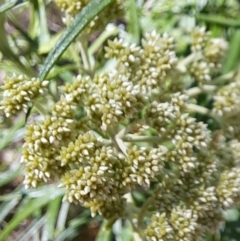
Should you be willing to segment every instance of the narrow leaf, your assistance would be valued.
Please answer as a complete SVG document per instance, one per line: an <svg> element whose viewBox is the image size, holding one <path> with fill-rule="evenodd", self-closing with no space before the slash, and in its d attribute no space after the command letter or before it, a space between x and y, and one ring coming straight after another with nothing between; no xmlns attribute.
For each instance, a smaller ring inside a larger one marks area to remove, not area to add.
<svg viewBox="0 0 240 241"><path fill-rule="evenodd" d="M55 188L55 192L53 188L54 186L53 184L49 189L48 187L38 188L41 189L27 194L28 198L24 198L22 202L22 205L19 205L19 207L12 219L10 220L8 224L0 233L0 241L5 241L12 232L15 229L26 219L30 216L35 212L39 210L48 203L50 202L57 197L62 195L62 191ZM29 197L36 197L32 199L29 199Z"/></svg>
<svg viewBox="0 0 240 241"><path fill-rule="evenodd" d="M47 57L44 64L43 68L40 73L40 79L43 80L47 75L52 67L67 48L72 42L92 19L112 2L115 0L93 0L78 14L57 42L56 44L52 50Z"/></svg>
<svg viewBox="0 0 240 241"><path fill-rule="evenodd" d="M112 237L112 231L108 226L108 221L104 220L102 224L98 233L98 235L95 240L96 241L110 241Z"/></svg>
<svg viewBox="0 0 240 241"><path fill-rule="evenodd" d="M240 40L239 42L240 36L240 30L236 30L232 36L230 42L228 52L224 62L223 65L222 73L225 74L226 74L230 71L234 69L239 64L240 52Z"/></svg>
<svg viewBox="0 0 240 241"><path fill-rule="evenodd" d="M20 201L16 198L13 199L9 202L5 202L0 205L0 224L4 219L5 217L10 214L10 211L11 213L13 209L19 202Z"/></svg>
<svg viewBox="0 0 240 241"><path fill-rule="evenodd" d="M36 234L41 228L46 221L47 220L46 215L44 216L37 221L32 222L27 228L24 232L22 236L20 237L19 237L18 241L23 241L30 240L30 238Z"/></svg>
<svg viewBox="0 0 240 241"><path fill-rule="evenodd" d="M138 14L137 1L135 0L128 0L128 5L129 21L129 28L128 26L129 31L132 35L132 38L133 42L139 44L140 42L140 24Z"/></svg>
<svg viewBox="0 0 240 241"><path fill-rule="evenodd" d="M13 8L19 1L20 0L12 0L8 1L0 6L0 14L5 12Z"/></svg>
<svg viewBox="0 0 240 241"><path fill-rule="evenodd" d="M59 208L61 203L62 197L60 196L50 202L47 209L47 220L45 226L44 224L43 233L45 234L44 238L41 239L43 240L52 240L54 239L55 229L56 221L58 216Z"/></svg>
<svg viewBox="0 0 240 241"><path fill-rule="evenodd" d="M240 27L240 21L235 19L229 18L224 17L220 15L215 15L211 14L211 15L200 13L202 14L196 14L195 17L198 20L211 23L216 24L223 26L232 27Z"/></svg>
<svg viewBox="0 0 240 241"><path fill-rule="evenodd" d="M17 68L24 73L28 75L31 75L31 71L25 67L19 59L19 58L12 50L9 44L7 34L5 30L5 15L6 14L2 13L0 15L0 33L1 39L0 50L5 58L13 62L16 67ZM0 3L2 2L1 0Z"/></svg>

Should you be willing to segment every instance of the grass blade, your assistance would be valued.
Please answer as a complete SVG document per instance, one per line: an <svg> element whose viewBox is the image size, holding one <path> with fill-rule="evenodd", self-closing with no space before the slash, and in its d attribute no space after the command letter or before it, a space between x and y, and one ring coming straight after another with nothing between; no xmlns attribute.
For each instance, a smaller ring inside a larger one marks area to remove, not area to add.
<svg viewBox="0 0 240 241"><path fill-rule="evenodd" d="M25 231L23 235L17 240L19 241L24 241L28 240L32 237L37 233L46 221L46 216L43 216L42 218L37 221L31 223Z"/></svg>
<svg viewBox="0 0 240 241"><path fill-rule="evenodd" d="M5 12L13 8L18 2L18 0L12 0L8 1L0 6L0 14Z"/></svg>
<svg viewBox="0 0 240 241"><path fill-rule="evenodd" d="M72 42L92 19L112 2L115 0L93 0L78 14L63 34L47 57L44 64L43 68L40 73L40 78L41 80L45 79L47 75L52 67L67 48Z"/></svg>
<svg viewBox="0 0 240 241"><path fill-rule="evenodd" d="M110 241L112 237L112 232L111 228L108 227L108 221L104 220L102 223L102 224L99 230L98 235L96 238L96 241Z"/></svg>
<svg viewBox="0 0 240 241"><path fill-rule="evenodd" d="M200 13L202 14L196 14L195 17L198 20L210 23L217 24L222 26L233 27L240 27L240 21L235 19L229 18L224 17L220 15L215 15L211 14L211 15Z"/></svg>
<svg viewBox="0 0 240 241"><path fill-rule="evenodd" d="M227 74L227 73L235 68L236 68L239 63L240 55L240 30L236 30L232 36L230 42L228 52L224 62L222 72L223 74Z"/></svg>
<svg viewBox="0 0 240 241"><path fill-rule="evenodd" d="M67 215L69 210L70 204L69 202L63 202L61 206L61 208L59 212L56 228L58 230L64 230L66 221L67 219Z"/></svg>
<svg viewBox="0 0 240 241"><path fill-rule="evenodd" d="M42 190L28 193L27 198L23 199L22 203L19 207L12 219L11 219L6 227L1 231L0 236L0 241L5 241L12 232L17 227L21 224L23 220L27 219L30 216L35 212L39 210L47 204L62 194L61 190L55 190L55 192L51 189L55 186L50 186L50 188L48 187L43 187ZM30 199L31 196L36 198Z"/></svg>
<svg viewBox="0 0 240 241"><path fill-rule="evenodd" d="M55 229L56 221L58 216L59 208L61 203L62 197L57 197L56 199L51 201L48 206L47 211L47 221L45 225L44 224L43 233L44 234L42 238L43 241L46 240L52 240L54 239Z"/></svg>
<svg viewBox="0 0 240 241"><path fill-rule="evenodd" d="M0 207L0 224L5 218L13 209L19 202L19 199L17 198L13 199L11 201L2 203Z"/></svg>
<svg viewBox="0 0 240 241"><path fill-rule="evenodd" d="M9 128L7 133L3 137L0 141L0 151L7 147L9 143L10 144L11 143L15 136L16 131L17 131L24 126L24 122L25 122L24 118L20 118L22 119L19 119L17 123L10 128Z"/></svg>
<svg viewBox="0 0 240 241"><path fill-rule="evenodd" d="M133 42L139 44L140 42L140 36L141 32L139 18L138 13L137 2L134 0L129 0L128 3L129 22L129 28L128 26L129 31L132 35L132 38Z"/></svg>

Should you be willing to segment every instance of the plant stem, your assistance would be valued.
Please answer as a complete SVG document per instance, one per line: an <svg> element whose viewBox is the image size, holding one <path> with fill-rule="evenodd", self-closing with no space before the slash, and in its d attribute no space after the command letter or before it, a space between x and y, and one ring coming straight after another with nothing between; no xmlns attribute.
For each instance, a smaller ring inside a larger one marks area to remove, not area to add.
<svg viewBox="0 0 240 241"><path fill-rule="evenodd" d="M213 85L204 85L200 87L194 87L190 89L186 90L185 94L186 93L189 97L195 96L204 92L206 93L210 93L214 92L217 88L217 86Z"/></svg>
<svg viewBox="0 0 240 241"><path fill-rule="evenodd" d="M218 15L210 15L204 14L200 13L202 14L196 14L195 17L197 20L201 20L207 22L217 24L224 26L233 27L240 27L240 21L238 20L233 19L229 18L222 17Z"/></svg>
<svg viewBox="0 0 240 241"><path fill-rule="evenodd" d="M34 102L34 106L41 115L46 116L48 114L46 110L38 101L34 101L33 104Z"/></svg>
<svg viewBox="0 0 240 241"><path fill-rule="evenodd" d="M123 140L123 141L128 142L153 142L158 143L156 142L161 142L163 138L160 136L140 136L132 135L128 135L124 137Z"/></svg>
<svg viewBox="0 0 240 241"><path fill-rule="evenodd" d="M143 205L138 215L138 228L141 228L143 225L143 221L145 214L146 213L149 206L150 205L152 204L154 200L153 196L151 196Z"/></svg>
<svg viewBox="0 0 240 241"><path fill-rule="evenodd" d="M224 82L225 81L231 81L234 77L236 73L235 71L232 71L228 73L220 76L212 80L212 83L216 84L220 84Z"/></svg>
<svg viewBox="0 0 240 241"><path fill-rule="evenodd" d="M191 62L196 61L200 58L201 58L202 55L201 52L195 52L197 53L193 53L188 56L179 62L177 66L177 70L181 73L186 73L187 71L187 67Z"/></svg>
<svg viewBox="0 0 240 241"><path fill-rule="evenodd" d="M211 115L211 110L205 107L193 104L188 104L187 107L188 111L192 112L196 112L200 114L207 115Z"/></svg>
<svg viewBox="0 0 240 241"><path fill-rule="evenodd" d="M107 28L97 39L89 48L88 52L91 57L94 53L96 53L99 48L100 50L100 47L104 45L102 44L110 37L118 34L118 30L114 25L111 29Z"/></svg>
<svg viewBox="0 0 240 241"><path fill-rule="evenodd" d="M88 50L87 37L88 36L85 35L81 36L79 46L80 51L82 60L83 61L83 65L86 72L93 78L94 74L93 73L92 68L89 57Z"/></svg>
<svg viewBox="0 0 240 241"><path fill-rule="evenodd" d="M188 111L191 112L195 112L203 115L207 115L214 119L219 123L222 125L223 124L220 116L219 116L215 114L209 109L205 107L193 104L188 104L187 107Z"/></svg>

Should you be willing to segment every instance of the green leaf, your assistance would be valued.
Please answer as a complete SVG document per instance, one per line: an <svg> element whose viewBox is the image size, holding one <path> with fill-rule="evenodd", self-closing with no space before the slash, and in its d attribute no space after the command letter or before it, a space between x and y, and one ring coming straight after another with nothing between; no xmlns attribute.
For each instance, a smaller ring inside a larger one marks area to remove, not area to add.
<svg viewBox="0 0 240 241"><path fill-rule="evenodd" d="M196 14L195 17L198 20L211 23L216 24L223 26L234 27L240 27L240 21L235 19L229 18L224 17L219 15L215 15L211 14L211 15L200 13L202 14Z"/></svg>
<svg viewBox="0 0 240 241"><path fill-rule="evenodd" d="M79 228L83 225L84 225L90 221L90 214L89 210L84 210L80 215L69 222L69 227L65 229L63 224L60 224L61 220L58 220L58 225L56 225L60 228L60 232L62 229L62 232L53 240L56 241L64 241L71 240L78 235L81 229ZM59 213L59 218L62 218L60 217L65 216L65 214L61 215ZM63 212L65 212L64 209Z"/></svg>
<svg viewBox="0 0 240 241"><path fill-rule="evenodd" d="M16 132L17 131L24 126L24 120L25 122L24 118L20 118L22 119L19 119L17 123L10 128L9 128L7 132L0 141L0 151L7 147L9 143L10 143L14 140Z"/></svg>
<svg viewBox="0 0 240 241"><path fill-rule="evenodd" d="M5 12L13 8L14 6L15 8L15 6L18 2L18 0L11 0L9 1L8 1L0 6L0 14Z"/></svg>
<svg viewBox="0 0 240 241"><path fill-rule="evenodd" d="M39 44L45 43L49 41L50 39L50 34L48 30L48 26L46 13L45 2L42 0L38 0L38 13L40 21L39 24L39 31L40 29L38 36L39 40Z"/></svg>
<svg viewBox="0 0 240 241"><path fill-rule="evenodd" d="M138 9L136 5L137 4L136 0L128 0L128 11L129 15L128 28L129 31L132 35L133 42L139 44L140 42L140 25L138 13Z"/></svg>
<svg viewBox="0 0 240 241"><path fill-rule="evenodd" d="M47 215L46 213L47 219L47 220L44 226L43 231L44 237L42 237L42 240L54 240L55 228L56 222L58 215L61 202L62 198L61 196L50 202L47 209Z"/></svg>
<svg viewBox="0 0 240 241"><path fill-rule="evenodd" d="M9 183L21 173L21 169L19 167L13 170L11 170L1 173L0 174L0 187L1 187L7 184L8 183ZM1 199L1 194L0 196L0 201Z"/></svg>
<svg viewBox="0 0 240 241"><path fill-rule="evenodd" d="M223 65L222 73L225 74L234 69L239 64L240 54L240 30L236 30L232 36L230 42L228 52L224 62Z"/></svg>
<svg viewBox="0 0 240 241"><path fill-rule="evenodd" d="M19 202L19 199L17 198L12 199L11 201L7 202L3 202L0 206L0 223L4 220L6 216L10 214L15 207Z"/></svg>
<svg viewBox="0 0 240 241"><path fill-rule="evenodd" d="M49 41L43 43L41 44L40 42L40 45L38 49L38 54L45 54L49 53L52 48L53 48L57 41L61 36L63 32L62 30L60 31L50 38Z"/></svg>
<svg viewBox="0 0 240 241"><path fill-rule="evenodd" d="M30 224L24 231L23 235L20 237L19 237L18 241L22 241L31 240L30 238L34 236L37 232L40 232L41 228L46 221L47 219L46 215L44 216L37 221L34 220L34 221L30 223Z"/></svg>
<svg viewBox="0 0 240 241"><path fill-rule="evenodd" d="M232 209L224 211L224 217L227 222L236 222L239 218L239 213L238 209Z"/></svg>
<svg viewBox="0 0 240 241"><path fill-rule="evenodd" d="M13 217L8 223L8 224L0 233L0 241L5 241L12 231L18 227L22 222L22 221L26 219L37 211L39 210L48 203L53 201L56 198L60 196L63 194L61 189L56 189L56 185L45 186L38 189L40 190L30 192L27 194L27 198L24 199ZM35 197L33 199L29 198L31 197Z"/></svg>
<svg viewBox="0 0 240 241"><path fill-rule="evenodd" d="M131 224L128 220L126 220L124 225L122 229L121 236L121 240L128 241L133 241L133 228Z"/></svg>
<svg viewBox="0 0 240 241"><path fill-rule="evenodd" d="M5 58L9 60L14 63L14 64L21 72L26 74L27 75L31 75L31 70L25 67L19 59L18 55L15 54L12 50L9 44L7 34L5 30L5 15L4 13L0 13L0 33L1 39L0 50ZM0 2L2 2L1 0Z"/></svg>
<svg viewBox="0 0 240 241"><path fill-rule="evenodd" d="M59 58L73 41L90 21L99 13L105 8L112 2L115 0L93 0L77 15L57 42L53 49L52 50L47 57L44 64L43 68L40 73L40 78L41 80L45 79L50 70Z"/></svg>
<svg viewBox="0 0 240 241"><path fill-rule="evenodd" d="M108 226L109 222L108 224L108 221L104 220L100 228L97 236L95 240L96 241L110 241L112 237L112 231Z"/></svg>

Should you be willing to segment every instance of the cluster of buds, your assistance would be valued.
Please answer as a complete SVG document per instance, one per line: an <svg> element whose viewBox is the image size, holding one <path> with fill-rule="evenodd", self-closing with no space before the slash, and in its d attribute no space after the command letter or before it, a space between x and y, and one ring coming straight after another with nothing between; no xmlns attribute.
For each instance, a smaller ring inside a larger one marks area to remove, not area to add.
<svg viewBox="0 0 240 241"><path fill-rule="evenodd" d="M27 125L22 161L25 165L25 187L35 187L43 182L59 179L59 186L66 189L64 200L90 208L92 215L98 214L113 221L119 218L131 218L138 215L138 225L144 229L143 235L148 241L168 240L197 241L208 232L217 232L223 223L223 212L227 209L236 207L240 200L240 180L239 176L240 150L240 141L237 130L233 127L235 135L227 136L223 129L218 136L203 122L198 121L190 112L195 100L186 90L183 75L192 76L191 69L181 75L172 38L165 34L161 35L154 31L143 36L141 47L128 44L121 39L110 40L106 49L106 58L114 58L116 65L111 71L96 74L92 77L81 75L73 78L72 82L60 87L60 97L43 120ZM226 118L239 116L239 85L237 81L219 89L214 99L213 117ZM211 40L203 28L194 34L192 51L201 53L210 69L217 63L225 48L225 41ZM6 81L4 88L6 92L1 103L6 115L13 112L8 109L14 105L9 96L13 96L12 92L20 94L24 85L24 93L32 94L29 99L21 98L24 102L36 97L36 93L40 93L46 82L41 82L28 92L28 80L24 80L26 85L12 84ZM141 188L142 193L149 189L152 194L147 202L141 207L134 209L135 215L131 214L126 196L133 191ZM15 77L16 80L24 77Z"/></svg>
<svg viewBox="0 0 240 241"><path fill-rule="evenodd" d="M240 75L236 76L235 81L232 82L220 88L219 89L214 97L214 106L213 110L215 114L216 114L221 118L222 122L222 128L226 137L233 138L240 140L240 127L238 122L240 114Z"/></svg>
<svg viewBox="0 0 240 241"><path fill-rule="evenodd" d="M0 103L0 109L2 109L7 117L9 117L20 112L23 109L26 113L29 107L33 102L36 98L44 94L44 91L47 85L48 85L48 81L44 81L42 82L37 78L33 77L33 78L26 77L28 76L20 75L18 76L14 74L14 75L10 76L6 76L4 80L4 85L2 86L3 92L3 99Z"/></svg>
<svg viewBox="0 0 240 241"><path fill-rule="evenodd" d="M192 43L191 48L192 52L192 56L194 60L190 65L190 72L192 76L200 85L211 81L211 76L217 73L221 69L222 65L223 58L228 46L227 42L221 38L210 38L210 33L206 31L205 27L198 27L193 29L191 33L192 37Z"/></svg>

